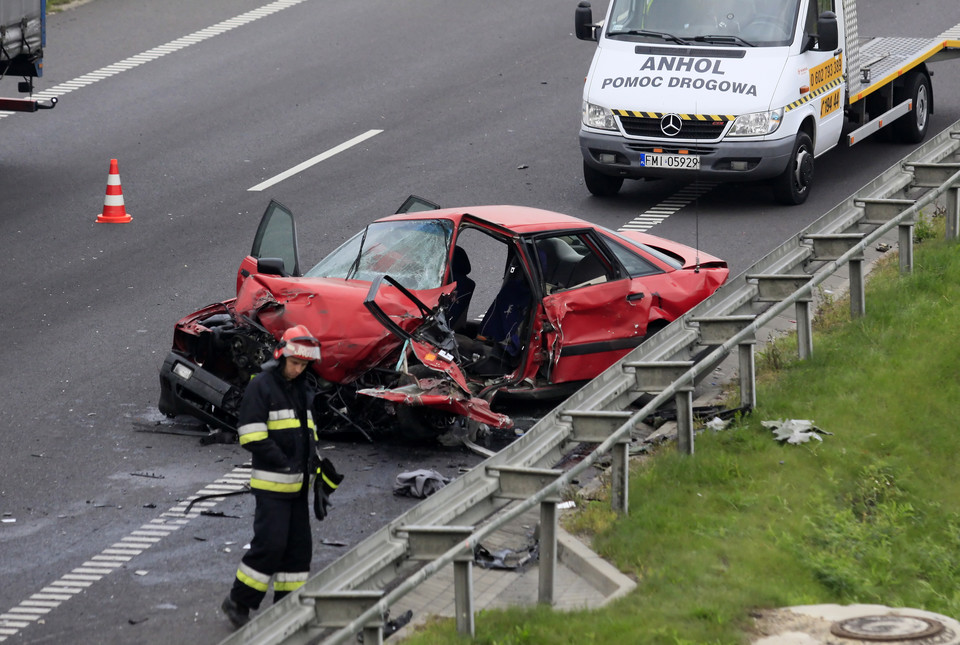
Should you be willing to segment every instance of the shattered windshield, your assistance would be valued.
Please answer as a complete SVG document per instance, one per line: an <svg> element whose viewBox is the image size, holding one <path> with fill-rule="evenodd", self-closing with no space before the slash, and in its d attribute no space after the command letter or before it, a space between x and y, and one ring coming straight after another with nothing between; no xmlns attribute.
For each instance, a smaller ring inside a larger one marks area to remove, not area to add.
<svg viewBox="0 0 960 645"><path fill-rule="evenodd" d="M339 278L372 281L377 277L387 273L409 289L431 289L441 286L448 256L448 250L454 224L449 220L427 219L423 220L399 220L373 223L345 243L305 273L305 277L318 277Z"/></svg>
<svg viewBox="0 0 960 645"><path fill-rule="evenodd" d="M798 12L798 0L614 0L606 30L606 37L652 42L658 41L679 44L709 43L718 45L771 47L788 45L793 40Z"/></svg>

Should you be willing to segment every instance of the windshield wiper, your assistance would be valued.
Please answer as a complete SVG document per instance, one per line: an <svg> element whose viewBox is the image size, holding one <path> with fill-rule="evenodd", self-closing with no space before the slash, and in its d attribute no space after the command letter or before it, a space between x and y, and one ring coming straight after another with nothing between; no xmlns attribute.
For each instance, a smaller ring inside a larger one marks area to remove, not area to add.
<svg viewBox="0 0 960 645"><path fill-rule="evenodd" d="M668 33L648 30L623 30L608 32L607 36L629 35L633 35L653 37L674 42L678 44L689 44L689 42L679 37Z"/></svg>
<svg viewBox="0 0 960 645"><path fill-rule="evenodd" d="M721 44L724 43L739 44L751 47L756 47L757 45L751 42L745 40L735 35L729 35L712 34L708 35L700 35L693 38L692 40L698 42L704 42Z"/></svg>
<svg viewBox="0 0 960 645"><path fill-rule="evenodd" d="M348 271L344 279L348 279L358 271L362 255L363 248L369 227L368 225L364 230L360 243L357 256Z"/></svg>

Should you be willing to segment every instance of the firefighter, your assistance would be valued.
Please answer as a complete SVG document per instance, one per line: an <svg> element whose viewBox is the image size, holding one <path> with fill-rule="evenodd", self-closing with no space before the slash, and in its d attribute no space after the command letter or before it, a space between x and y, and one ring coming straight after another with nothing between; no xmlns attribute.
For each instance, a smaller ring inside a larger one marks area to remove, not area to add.
<svg viewBox="0 0 960 645"><path fill-rule="evenodd" d="M273 355L276 360L265 364L261 373L254 377L244 392L238 416L239 443L252 453L251 489L255 496L254 536L237 572L231 590L220 606L235 628L249 622L251 610L258 609L273 580L274 603L301 586L307 581L312 555L312 538L307 500L311 479L315 478L314 513L322 520L329 504L327 497L343 479L327 459L320 459L316 452L317 435L312 413L313 392L304 374L311 362L320 360L320 343L302 324L285 331Z"/></svg>

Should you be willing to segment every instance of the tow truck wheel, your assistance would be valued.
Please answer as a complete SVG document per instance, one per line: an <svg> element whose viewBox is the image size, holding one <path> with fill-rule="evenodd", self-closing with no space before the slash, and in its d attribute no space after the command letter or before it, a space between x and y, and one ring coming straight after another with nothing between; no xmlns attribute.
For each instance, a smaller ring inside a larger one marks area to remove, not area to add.
<svg viewBox="0 0 960 645"><path fill-rule="evenodd" d="M930 80L926 73L919 71L914 71L905 81L902 87L895 90L894 102L899 103L908 99L913 99L913 110L896 120L892 126L896 139L902 143L911 144L919 143L925 138L929 124L929 117L932 112L932 90Z"/></svg>
<svg viewBox="0 0 960 645"><path fill-rule="evenodd" d="M806 132L800 131L797 136L789 164L783 173L773 181L774 194L778 202L788 205L799 205L805 202L808 196L813 182L814 172L814 161L812 140Z"/></svg>
<svg viewBox="0 0 960 645"><path fill-rule="evenodd" d="M623 183L623 177L615 177L603 174L591 167L584 160L583 165L583 175L586 186L591 193L596 196L603 197L616 195L619 191Z"/></svg>

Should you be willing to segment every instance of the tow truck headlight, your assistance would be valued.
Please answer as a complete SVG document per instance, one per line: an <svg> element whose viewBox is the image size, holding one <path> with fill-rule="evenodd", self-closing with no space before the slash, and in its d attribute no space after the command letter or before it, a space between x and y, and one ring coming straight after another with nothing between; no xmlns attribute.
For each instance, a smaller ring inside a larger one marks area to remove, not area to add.
<svg viewBox="0 0 960 645"><path fill-rule="evenodd" d="M582 107L582 121L584 125L595 128L609 130L618 130L617 126L612 110L584 101Z"/></svg>
<svg viewBox="0 0 960 645"><path fill-rule="evenodd" d="M779 128L783 115L783 108L770 111L755 113L738 116L730 130L727 136L759 136L771 134Z"/></svg>

